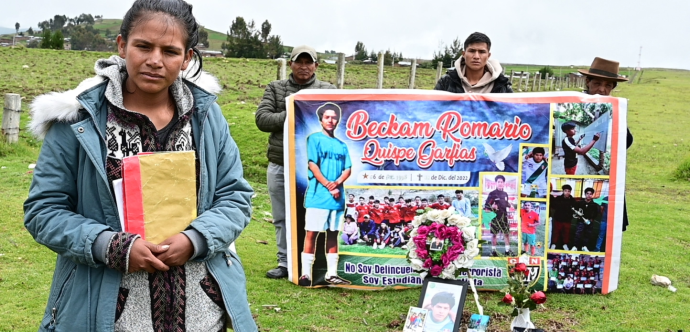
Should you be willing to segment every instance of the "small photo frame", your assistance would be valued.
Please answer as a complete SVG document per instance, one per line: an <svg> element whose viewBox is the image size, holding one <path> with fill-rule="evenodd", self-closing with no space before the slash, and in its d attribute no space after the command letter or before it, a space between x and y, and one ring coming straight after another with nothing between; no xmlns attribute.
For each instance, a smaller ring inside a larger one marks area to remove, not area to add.
<svg viewBox="0 0 690 332"><path fill-rule="evenodd" d="M431 240L429 250L432 251L439 251L443 250L444 246L444 241L439 238L435 237Z"/></svg>
<svg viewBox="0 0 690 332"><path fill-rule="evenodd" d="M428 313L423 332L449 332L458 331L461 326L462 314L469 285L466 280L456 280L432 278L425 278L423 283L422 290L418 304L418 307L428 310Z"/></svg>
<svg viewBox="0 0 690 332"><path fill-rule="evenodd" d="M427 319L428 314L428 310L416 307L410 307L405 322L403 329L403 332L423 332L425 322Z"/></svg>
<svg viewBox="0 0 690 332"><path fill-rule="evenodd" d="M476 314L472 314L470 318L470 320L468 324L468 328L467 332L485 332L488 326L490 318L489 316Z"/></svg>

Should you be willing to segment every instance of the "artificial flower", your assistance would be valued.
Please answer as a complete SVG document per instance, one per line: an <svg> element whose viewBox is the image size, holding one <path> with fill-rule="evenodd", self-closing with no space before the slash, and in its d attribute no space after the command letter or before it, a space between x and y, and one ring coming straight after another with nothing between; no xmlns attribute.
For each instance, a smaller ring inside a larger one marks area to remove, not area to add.
<svg viewBox="0 0 690 332"><path fill-rule="evenodd" d="M479 255L477 232L476 227L470 225L470 219L463 216L459 216L453 208L445 210L435 210L431 209L419 210L422 214L415 217L412 222L415 227L408 233L410 237L407 244L409 252L407 258L411 267L423 277L430 276L449 279L457 279L461 273L466 272L473 266L474 258ZM430 251L430 244L434 237L444 241L444 246L439 250Z"/></svg>
<svg viewBox="0 0 690 332"><path fill-rule="evenodd" d="M546 302L546 295L541 291L537 291L530 296L530 300L534 301L537 305L542 304Z"/></svg>

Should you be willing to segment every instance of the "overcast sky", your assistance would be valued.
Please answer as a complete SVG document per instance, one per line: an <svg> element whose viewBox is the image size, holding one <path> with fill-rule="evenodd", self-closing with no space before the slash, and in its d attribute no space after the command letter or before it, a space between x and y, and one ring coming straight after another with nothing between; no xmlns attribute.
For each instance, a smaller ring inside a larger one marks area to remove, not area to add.
<svg viewBox="0 0 690 332"><path fill-rule="evenodd" d="M492 40L491 57L505 63L517 63L563 65L589 65L595 56L619 61L623 67L637 65L640 46L642 46L641 67L661 67L690 69L690 20L687 16L690 11L690 1L592 0L564 1L541 0L505 1L413 1L405 0L389 1L375 0L327 1L319 0L285 1L191 0L197 21L213 30L226 32L236 15L260 23L267 19L273 25L272 33L280 35L285 45L309 44L320 51L332 50L353 54L356 41L362 41L368 50L386 50L402 52L404 56L430 59L440 45L450 43L456 36L463 40L474 31L485 32ZM49 18L56 14L63 14L71 17L83 13L102 15L106 18L122 18L133 1L53 0L35 0L28 2L3 0L3 14L0 18L0 26L12 28L17 21L23 28L36 27L38 22Z"/></svg>

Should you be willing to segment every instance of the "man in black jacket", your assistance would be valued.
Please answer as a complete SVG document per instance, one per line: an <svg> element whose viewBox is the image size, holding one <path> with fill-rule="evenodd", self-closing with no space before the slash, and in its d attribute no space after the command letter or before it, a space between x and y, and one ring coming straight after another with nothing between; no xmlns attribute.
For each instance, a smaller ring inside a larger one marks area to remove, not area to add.
<svg viewBox="0 0 690 332"><path fill-rule="evenodd" d="M438 81L434 89L456 93L513 93L509 79L503 75L503 69L498 61L494 59L490 59L491 42L488 36L479 32L474 32L464 41L464 50L461 57L455 61L454 67L448 70L446 74Z"/></svg>
<svg viewBox="0 0 690 332"><path fill-rule="evenodd" d="M262 131L270 133L267 155L269 162L267 173L267 182L271 201L273 218L276 234L278 267L267 271L266 276L270 278L286 278L288 274L287 267L287 247L285 217L284 178L283 161L283 128L286 117L285 97L304 89L336 89L331 83L319 81L316 77L315 72L318 66L316 50L305 45L294 48L291 55L289 65L292 72L287 80L279 80L271 82L266 88L263 98L255 114L255 121L258 128Z"/></svg>

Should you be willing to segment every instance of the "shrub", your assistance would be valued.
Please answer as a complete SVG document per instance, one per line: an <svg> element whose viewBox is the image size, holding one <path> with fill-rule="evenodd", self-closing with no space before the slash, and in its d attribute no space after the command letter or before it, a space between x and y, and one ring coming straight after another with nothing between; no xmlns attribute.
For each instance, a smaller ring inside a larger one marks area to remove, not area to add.
<svg viewBox="0 0 690 332"><path fill-rule="evenodd" d="M545 66L539 70L540 76L541 74L541 79L545 79L548 72L549 76L549 77L553 77L554 72L553 71L551 67L547 66Z"/></svg>
<svg viewBox="0 0 690 332"><path fill-rule="evenodd" d="M680 164L679 164L674 173L674 177L681 180L686 180L690 181L690 156L686 156Z"/></svg>

